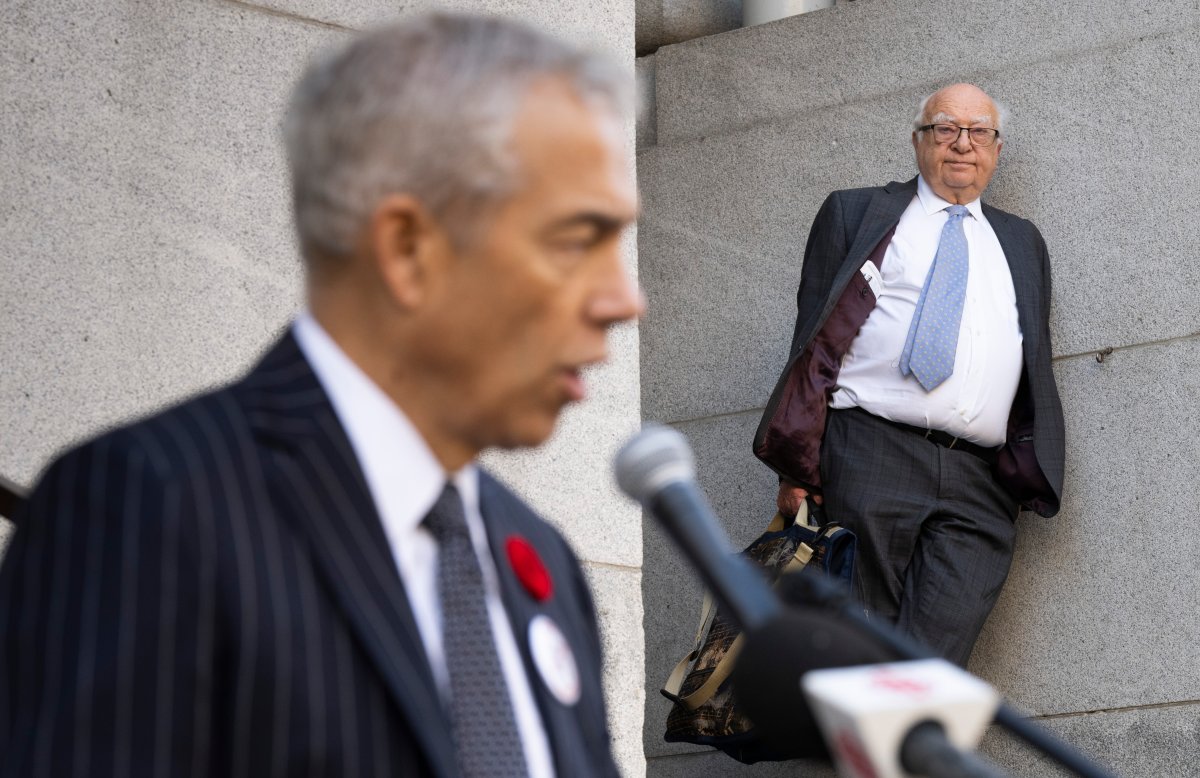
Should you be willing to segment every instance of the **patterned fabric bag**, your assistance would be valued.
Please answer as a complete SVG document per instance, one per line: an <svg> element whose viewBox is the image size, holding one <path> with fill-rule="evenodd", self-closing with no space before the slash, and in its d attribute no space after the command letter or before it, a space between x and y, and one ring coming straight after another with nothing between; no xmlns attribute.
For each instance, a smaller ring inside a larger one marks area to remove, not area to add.
<svg viewBox="0 0 1200 778"><path fill-rule="evenodd" d="M742 637L736 627L719 614L710 596L706 594L693 649L677 665L661 691L674 704L667 720L664 738L667 742L685 742L714 747L745 764L824 755L828 752L819 738L797 742L794 749L782 752L766 747L756 736L753 723L736 706L728 680L742 645ZM853 579L853 561L856 541L852 532L833 523L814 527L807 523L810 516L819 521L816 505L808 505L790 525L777 513L764 533L747 547L742 554L762 568L773 584L782 575L811 567L843 581L848 587Z"/></svg>

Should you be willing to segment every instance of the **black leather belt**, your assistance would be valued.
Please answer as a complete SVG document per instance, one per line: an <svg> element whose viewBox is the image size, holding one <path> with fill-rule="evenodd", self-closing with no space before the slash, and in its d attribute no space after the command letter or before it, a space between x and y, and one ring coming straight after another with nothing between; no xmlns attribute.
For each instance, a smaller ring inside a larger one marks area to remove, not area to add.
<svg viewBox="0 0 1200 778"><path fill-rule="evenodd" d="M995 462L999 447L985 447L957 437L943 431L923 428L886 419L868 412L858 407L843 409L864 415L898 429L920 436L941 447L971 454L990 464Z"/></svg>

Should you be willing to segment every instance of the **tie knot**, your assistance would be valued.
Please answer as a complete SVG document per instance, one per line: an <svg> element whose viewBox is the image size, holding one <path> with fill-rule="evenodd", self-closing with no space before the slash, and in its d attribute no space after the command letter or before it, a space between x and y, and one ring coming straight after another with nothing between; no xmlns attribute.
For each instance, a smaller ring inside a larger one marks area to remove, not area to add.
<svg viewBox="0 0 1200 778"><path fill-rule="evenodd" d="M424 526L432 533L439 543L458 536L466 536L468 533L463 502L455 486L451 483L447 483L440 496L423 521Z"/></svg>
<svg viewBox="0 0 1200 778"><path fill-rule="evenodd" d="M964 218L969 212L965 206L961 205L952 205L947 209L951 219L958 218Z"/></svg>

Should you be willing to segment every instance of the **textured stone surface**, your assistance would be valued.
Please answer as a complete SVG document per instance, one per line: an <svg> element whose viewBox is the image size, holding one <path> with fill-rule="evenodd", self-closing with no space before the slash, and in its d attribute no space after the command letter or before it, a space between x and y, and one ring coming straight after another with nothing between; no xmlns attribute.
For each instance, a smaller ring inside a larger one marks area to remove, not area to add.
<svg viewBox="0 0 1200 778"><path fill-rule="evenodd" d="M1099 765L1124 778L1191 778L1196 774L1194 758L1200 745L1200 706L1191 704L1161 708L1114 711L1043 720L1037 722ZM690 778L697 775L744 776L751 778L832 778L837 774L831 766L812 761L742 765L717 752L706 751L698 753L650 758L647 771L648 778ZM1067 772L998 728L992 727L978 751L1011 776L1067 776Z"/></svg>
<svg viewBox="0 0 1200 778"><path fill-rule="evenodd" d="M358 29L395 20L402 16L433 9L488 13L525 19L548 31L581 43L605 49L631 67L634 27L634 0L590 0L586 3L574 2L564 3L551 0L403 0L354 0L350 3L339 0L249 0L251 4L286 14L327 24Z"/></svg>
<svg viewBox="0 0 1200 778"><path fill-rule="evenodd" d="M717 34L738 28L741 24L742 4L739 0L636 0L636 50L638 54L650 53L660 46Z"/></svg>
<svg viewBox="0 0 1200 778"><path fill-rule="evenodd" d="M1200 572L1194 562L1200 553L1195 517L1200 500L1200 438L1194 410L1200 406L1200 337L1118 351L1099 364L1091 356L1066 360L1056 365L1066 412L1068 444L1067 482L1061 515L1049 520L1022 513L1013 568L1007 585L976 649L972 669L1001 688L1014 702L1037 714L1094 710L1200 699L1200 657L1194 649L1198 625L1195 604L1200 588Z"/></svg>
<svg viewBox="0 0 1200 778"><path fill-rule="evenodd" d="M959 0L871 0L853 3L661 49L659 79L661 108L660 143L720 133L831 106L873 101L877 96L911 88L927 91L948 80L975 79L1025 63L1066 59L1077 53L1193 27L1200 21L1200 10L1194 0L1166 0L1154 3L1108 3L1098 6L1085 0L1020 0L1004 3L971 3L968 22ZM1178 65L1179 60L1169 56L1160 63L1165 70Z"/></svg>
<svg viewBox="0 0 1200 778"><path fill-rule="evenodd" d="M784 359L795 316L794 294L808 228L820 202L832 189L879 184L915 175L906 120L924 88L802 114L791 121L668 146L660 131L664 108L663 52L657 53L659 145L639 155L645 214L641 235L642 273L650 299L673 298L650 313L643 328L644 364L681 364L682 370L646 370L642 382L647 415L681 420L762 406ZM1200 330L1200 266L1190 259L1200 250L1200 236L1189 219L1166 217L1159 203L1168 196L1181 213L1200 207L1191 172L1200 167L1200 137L1184 133L1162 154L1140 137L1146 130L1132 116L1149 115L1167 124L1191 121L1190 106L1200 103L1200 36L1192 29L1119 47L989 74L980 84L1006 99L1016 115L987 200L1037 223L1049 245L1055 280L1052 326L1056 354L1066 355L1193 334ZM1040 127L1060 128L1043 136Z"/></svg>
<svg viewBox="0 0 1200 778"><path fill-rule="evenodd" d="M645 759L641 745L642 722L640 712L643 703L639 681L643 672L641 579L640 570L585 563L585 570L595 598L603 641L605 690L609 711L609 722L615 756L624 776L643 775L645 768Z"/></svg>
<svg viewBox="0 0 1200 778"><path fill-rule="evenodd" d="M635 67L637 92L636 145L638 149L655 146L657 137L656 120L654 54L637 58Z"/></svg>
<svg viewBox="0 0 1200 778"><path fill-rule="evenodd" d="M762 762L751 765L743 765L719 752L708 750L699 753L649 759L646 774L650 778L694 778L698 775L738 778L836 778L837 774L831 765L812 761Z"/></svg>
<svg viewBox="0 0 1200 778"><path fill-rule="evenodd" d="M5 257L0 275L0 363L0 472L27 485L51 455L70 442L238 374L276 336L300 301L300 268L293 246L285 172L276 130L286 94L309 50L339 37L337 33L224 3L167 5L150 1L101 4L60 0L54 3L6 3L0 11L0 72L5 73L5 109L0 115L0 199L4 204Z"/></svg>
<svg viewBox="0 0 1200 778"><path fill-rule="evenodd" d="M1114 711L1065 717L1037 721L1061 739L1073 745L1087 757L1123 778L1191 778L1197 774L1195 758L1200 749L1200 706L1194 703L1156 708ZM1034 752L1024 743L993 726L979 751L1014 776L1068 775L1064 771Z"/></svg>

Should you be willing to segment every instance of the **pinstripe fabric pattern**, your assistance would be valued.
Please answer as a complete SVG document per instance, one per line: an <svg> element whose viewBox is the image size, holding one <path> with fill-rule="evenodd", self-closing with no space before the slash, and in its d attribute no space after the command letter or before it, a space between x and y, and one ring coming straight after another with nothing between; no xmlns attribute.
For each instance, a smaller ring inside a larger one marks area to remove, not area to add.
<svg viewBox="0 0 1200 778"><path fill-rule="evenodd" d="M54 462L35 489L0 571L0 776L454 776L454 760L435 687L401 584L357 462L323 392L290 336L286 336L244 381L83 445ZM534 682L560 775L614 775L600 690L600 656L594 615L578 564L558 535L490 478L482 507L490 534L523 533L563 583L552 603L532 608L509 582L504 595L525 657L525 624L535 611L557 617L579 657L586 695L567 711Z"/></svg>

